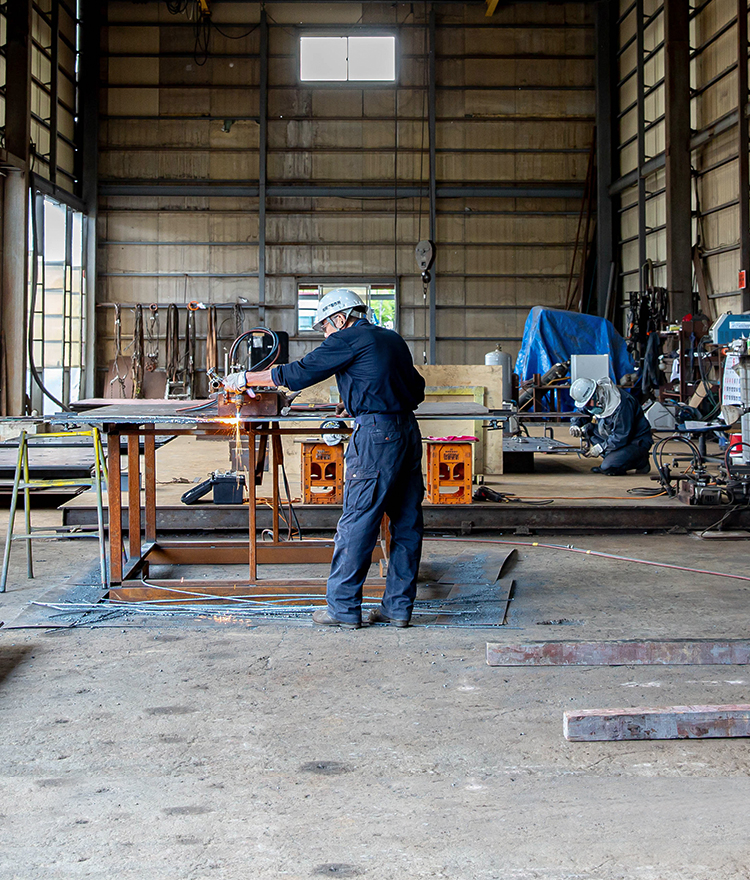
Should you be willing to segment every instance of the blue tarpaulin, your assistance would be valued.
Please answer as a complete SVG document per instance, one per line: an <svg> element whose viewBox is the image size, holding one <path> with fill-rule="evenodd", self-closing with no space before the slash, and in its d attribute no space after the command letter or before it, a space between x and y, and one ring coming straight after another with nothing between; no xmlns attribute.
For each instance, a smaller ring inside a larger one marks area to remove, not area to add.
<svg viewBox="0 0 750 880"><path fill-rule="evenodd" d="M562 310L549 309L537 306L532 308L526 321L523 338L514 371L519 376L519 382L532 378L534 374L542 375L556 363L569 361L571 354L610 354L610 377L618 384L624 375L634 372L636 366L627 350L625 339L620 335L611 322L598 317Z"/></svg>

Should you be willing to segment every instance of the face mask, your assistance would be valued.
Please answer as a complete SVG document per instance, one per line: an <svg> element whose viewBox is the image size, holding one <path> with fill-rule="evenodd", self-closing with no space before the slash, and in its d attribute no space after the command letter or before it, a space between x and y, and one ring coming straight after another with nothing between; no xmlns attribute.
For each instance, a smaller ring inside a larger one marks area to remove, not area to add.
<svg viewBox="0 0 750 880"><path fill-rule="evenodd" d="M593 415L600 415L603 411L604 407L598 404L587 408L588 412Z"/></svg>

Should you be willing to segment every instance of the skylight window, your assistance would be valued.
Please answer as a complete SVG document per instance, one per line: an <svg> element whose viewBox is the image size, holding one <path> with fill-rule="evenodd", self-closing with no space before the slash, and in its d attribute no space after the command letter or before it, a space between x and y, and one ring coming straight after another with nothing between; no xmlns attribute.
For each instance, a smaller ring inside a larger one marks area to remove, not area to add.
<svg viewBox="0 0 750 880"><path fill-rule="evenodd" d="M300 37L300 79L305 82L393 82L395 78L395 36L326 36L322 37Z"/></svg>

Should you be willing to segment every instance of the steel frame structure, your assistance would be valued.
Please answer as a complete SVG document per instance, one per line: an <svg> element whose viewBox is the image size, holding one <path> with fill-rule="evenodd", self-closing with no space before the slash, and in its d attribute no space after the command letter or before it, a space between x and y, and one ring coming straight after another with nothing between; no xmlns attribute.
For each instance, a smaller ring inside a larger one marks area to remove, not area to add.
<svg viewBox="0 0 750 880"><path fill-rule="evenodd" d="M297 415L262 421L239 421L239 431L248 438L248 449L255 450L257 437L260 441L249 477L248 540L216 539L158 540L156 522L156 437L160 435L224 435L238 423L233 419L180 415L175 406L163 402L148 406L107 407L80 414L60 413L50 419L54 424L99 426L107 437L108 469L109 599L132 601L169 597L175 601L194 601L236 596L252 591L254 596L278 592L282 586L287 592L325 591L326 578L276 579L259 577L258 565L331 563L333 540L281 541L281 503L279 472L283 459L281 436L320 433L320 416L309 422ZM247 564L247 579L187 580L181 577L145 580L152 565L198 565ZM257 474L262 472L267 445L270 449L272 541L257 541ZM126 438L128 486L125 505L120 490L122 474L121 439ZM373 561L388 560L387 535L383 526L380 541L373 554ZM365 582L369 590L384 589L383 578ZM144 493L143 518L141 512L141 485ZM128 534L126 555L123 532ZM143 469L141 465L141 444L143 448Z"/></svg>

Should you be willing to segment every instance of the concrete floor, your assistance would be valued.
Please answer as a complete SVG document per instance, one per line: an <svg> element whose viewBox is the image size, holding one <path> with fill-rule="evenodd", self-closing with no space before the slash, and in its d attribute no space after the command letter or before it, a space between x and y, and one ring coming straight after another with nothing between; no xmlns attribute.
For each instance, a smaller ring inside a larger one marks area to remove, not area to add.
<svg viewBox="0 0 750 880"><path fill-rule="evenodd" d="M373 628L342 632L291 624L173 626L160 621L137 628L54 630L0 630L0 723L2 727L0 877L24 880L89 877L129 879L362 877L378 880L437 877L463 880L597 878L716 880L750 877L750 743L744 739L573 744L562 738L562 713L570 708L748 702L749 673L745 667L491 668L485 664L486 641L660 637L748 637L750 583L524 546L515 570L517 590L507 629ZM700 541L689 536L622 535L550 539L566 544L697 567L750 574L746 541ZM15 547L9 592L0 598L0 618L10 624L31 600L95 562L95 545L88 542L37 543L37 580L26 581L23 549ZM35 524L59 522L59 512L35 513ZM427 561L447 549L431 543Z"/></svg>

